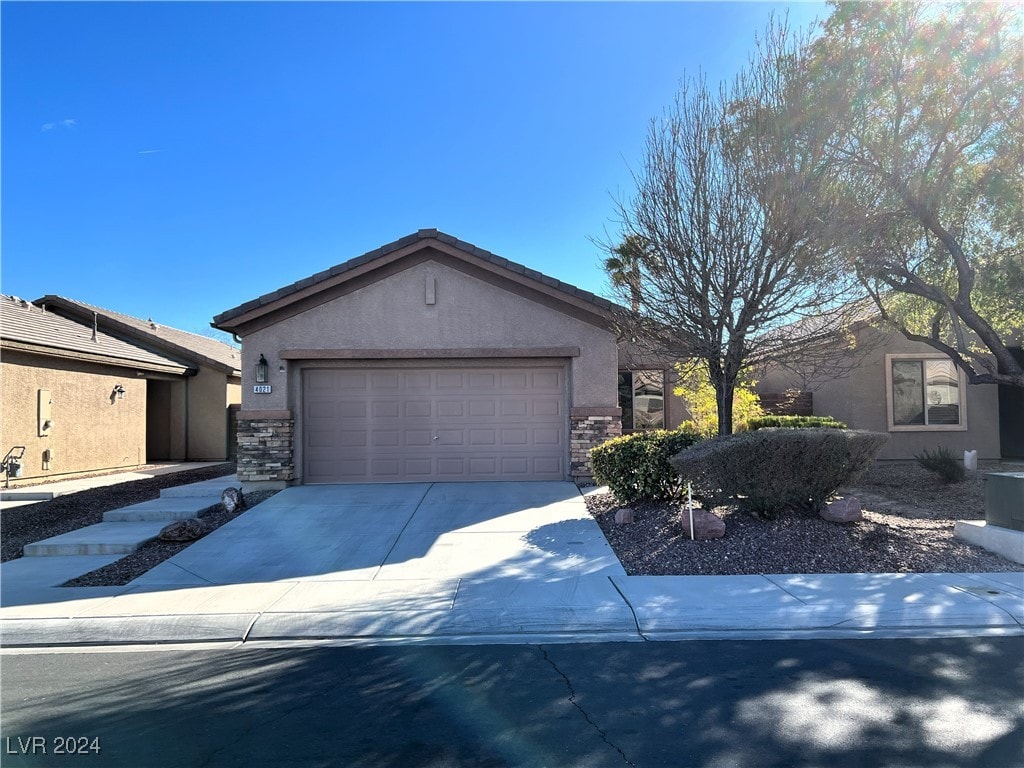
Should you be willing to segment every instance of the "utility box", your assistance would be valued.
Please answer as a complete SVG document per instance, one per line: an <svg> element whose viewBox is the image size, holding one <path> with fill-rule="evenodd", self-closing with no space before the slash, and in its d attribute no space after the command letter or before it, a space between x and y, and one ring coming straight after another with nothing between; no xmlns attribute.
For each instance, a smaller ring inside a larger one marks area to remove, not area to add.
<svg viewBox="0 0 1024 768"><path fill-rule="evenodd" d="M986 488L986 524L1024 531L1024 472L999 472L985 474Z"/></svg>
<svg viewBox="0 0 1024 768"><path fill-rule="evenodd" d="M52 428L52 408L51 391L47 389L39 389L38 394L38 437L45 437L49 435Z"/></svg>

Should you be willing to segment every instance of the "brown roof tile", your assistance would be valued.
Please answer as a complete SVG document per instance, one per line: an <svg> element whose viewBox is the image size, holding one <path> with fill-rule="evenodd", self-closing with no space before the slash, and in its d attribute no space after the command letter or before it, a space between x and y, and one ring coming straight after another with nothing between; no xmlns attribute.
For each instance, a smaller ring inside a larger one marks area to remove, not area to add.
<svg viewBox="0 0 1024 768"><path fill-rule="evenodd" d="M204 363L240 376L241 355L238 349L219 340L167 326L64 297L48 295L35 301L63 314L69 314L79 319L88 319L94 311L113 331L128 335L163 352L194 363Z"/></svg>
<svg viewBox="0 0 1024 768"><path fill-rule="evenodd" d="M92 325L76 321L12 296L0 294L0 337L5 341L28 345L32 347L90 357L100 357L123 361L126 367L138 367L183 373L194 368L189 363L107 333L100 321L94 337Z"/></svg>

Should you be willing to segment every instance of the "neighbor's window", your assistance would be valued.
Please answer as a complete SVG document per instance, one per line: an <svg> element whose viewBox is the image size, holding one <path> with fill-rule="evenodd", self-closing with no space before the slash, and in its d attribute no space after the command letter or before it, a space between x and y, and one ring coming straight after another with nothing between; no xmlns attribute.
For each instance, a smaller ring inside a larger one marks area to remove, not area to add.
<svg viewBox="0 0 1024 768"><path fill-rule="evenodd" d="M618 377L618 392L619 406L622 411L622 429L627 430L640 430L661 429L665 428L664 409L664 377L662 371L620 371Z"/></svg>
<svg viewBox="0 0 1024 768"><path fill-rule="evenodd" d="M888 375L890 390L890 429L937 428L965 428L964 393L960 372L952 360L945 358L919 358L908 356L888 356Z"/></svg>

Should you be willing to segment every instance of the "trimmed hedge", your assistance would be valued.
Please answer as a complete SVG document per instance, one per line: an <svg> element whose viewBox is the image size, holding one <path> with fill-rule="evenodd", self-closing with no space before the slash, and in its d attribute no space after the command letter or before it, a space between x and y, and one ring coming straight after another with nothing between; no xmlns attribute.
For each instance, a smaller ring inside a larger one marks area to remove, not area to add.
<svg viewBox="0 0 1024 768"><path fill-rule="evenodd" d="M888 439L888 435L873 432L820 428L816 429L769 429L717 437L678 453L670 462L677 472L692 481L696 495L713 506L730 503L759 514L773 516L789 507L819 509L838 488L855 480L870 466L878 452Z"/></svg>
<svg viewBox="0 0 1024 768"><path fill-rule="evenodd" d="M629 503L644 500L668 499L680 494L683 483L670 464L670 458L704 439L699 434L686 430L655 430L635 433L611 439L590 451L591 465L595 480L600 484L607 485L620 502Z"/></svg>
<svg viewBox="0 0 1024 768"><path fill-rule="evenodd" d="M846 429L847 425L829 416L773 416L769 415L749 420L747 427L749 431L765 428L787 428L802 429L821 428Z"/></svg>

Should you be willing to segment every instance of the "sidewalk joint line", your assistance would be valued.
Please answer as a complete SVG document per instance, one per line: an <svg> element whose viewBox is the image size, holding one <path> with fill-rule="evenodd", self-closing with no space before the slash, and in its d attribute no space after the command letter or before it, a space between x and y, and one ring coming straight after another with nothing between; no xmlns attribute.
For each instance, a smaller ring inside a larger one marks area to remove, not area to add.
<svg viewBox="0 0 1024 768"><path fill-rule="evenodd" d="M802 599L788 590L787 588L773 580L770 575L764 574L758 574L788 595L792 597L802 604L806 605L810 605L810 603Z"/></svg>
<svg viewBox="0 0 1024 768"><path fill-rule="evenodd" d="M618 586L614 581L611 576L607 577L613 587L623 600L629 609L631 613L638 634L645 642L649 642L650 640L644 633L641 628L634 608L628 599Z"/></svg>
<svg viewBox="0 0 1024 768"><path fill-rule="evenodd" d="M375 581L380 572L390 557L408 526L412 521L431 489L434 487L435 483L431 482L416 506L406 523L396 537L395 541L382 561L371 581Z"/></svg>

